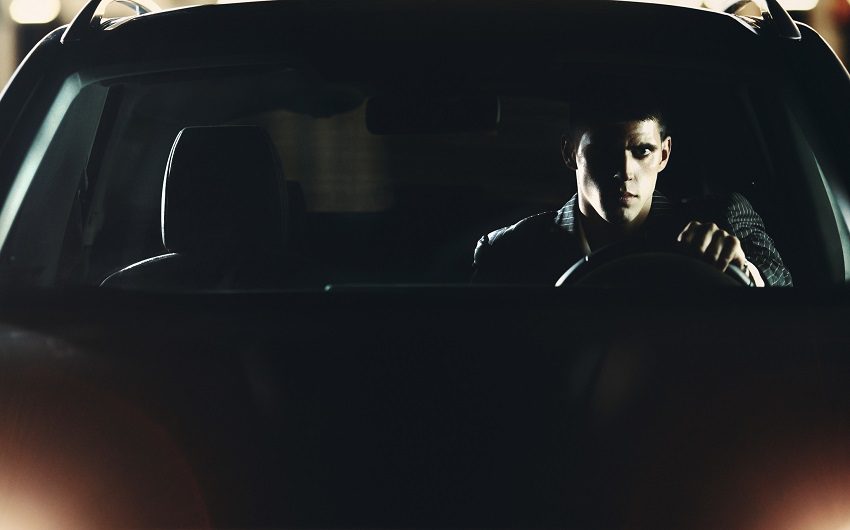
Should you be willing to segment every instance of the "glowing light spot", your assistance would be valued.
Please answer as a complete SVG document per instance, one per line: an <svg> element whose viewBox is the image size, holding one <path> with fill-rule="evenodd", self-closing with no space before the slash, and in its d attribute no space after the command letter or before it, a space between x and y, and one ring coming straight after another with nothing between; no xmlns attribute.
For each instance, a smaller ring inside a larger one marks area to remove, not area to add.
<svg viewBox="0 0 850 530"><path fill-rule="evenodd" d="M43 24L51 22L59 16L61 9L61 4L60 0L13 0L9 7L10 15L12 20L20 24Z"/></svg>
<svg viewBox="0 0 850 530"><path fill-rule="evenodd" d="M625 0L628 1L638 1L644 3L650 3L681 6L688 7L704 7L713 10L722 12L737 2L737 0ZM779 0L780 4L788 11L808 11L814 9L817 5L819 0ZM762 0L755 1L762 10L766 10L766 3ZM219 3L223 3L223 0L219 0Z"/></svg>
<svg viewBox="0 0 850 530"><path fill-rule="evenodd" d="M819 0L779 0L779 2L786 10L791 11L808 11L814 9L817 5Z"/></svg>
<svg viewBox="0 0 850 530"><path fill-rule="evenodd" d="M23 499L19 497L6 497L0 503L0 530L60 530L68 521L62 522L45 513L45 507L34 502L30 499Z"/></svg>

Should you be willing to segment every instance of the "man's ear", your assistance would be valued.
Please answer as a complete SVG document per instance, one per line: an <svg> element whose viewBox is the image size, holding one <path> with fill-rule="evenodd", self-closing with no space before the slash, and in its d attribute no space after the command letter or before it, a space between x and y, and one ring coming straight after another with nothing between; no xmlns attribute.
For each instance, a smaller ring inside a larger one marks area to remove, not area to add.
<svg viewBox="0 0 850 530"><path fill-rule="evenodd" d="M659 172L663 171L666 167L669 161L670 156L672 148L672 138L669 136L662 141L661 146L661 159L659 168Z"/></svg>
<svg viewBox="0 0 850 530"><path fill-rule="evenodd" d="M563 160L567 167L574 171L577 171L577 165L575 161L575 151L573 143L570 138L565 135L561 136L561 152Z"/></svg>

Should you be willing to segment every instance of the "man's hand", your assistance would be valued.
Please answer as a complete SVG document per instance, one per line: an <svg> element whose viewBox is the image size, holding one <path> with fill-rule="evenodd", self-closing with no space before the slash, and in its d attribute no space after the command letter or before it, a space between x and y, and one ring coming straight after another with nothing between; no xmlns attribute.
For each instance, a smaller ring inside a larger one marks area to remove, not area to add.
<svg viewBox="0 0 850 530"><path fill-rule="evenodd" d="M764 282L757 269L747 261L739 239L733 235L721 229L715 223L702 223L692 220L677 237L677 239L724 273L730 263L734 263L743 271L749 275L757 286L764 286Z"/></svg>

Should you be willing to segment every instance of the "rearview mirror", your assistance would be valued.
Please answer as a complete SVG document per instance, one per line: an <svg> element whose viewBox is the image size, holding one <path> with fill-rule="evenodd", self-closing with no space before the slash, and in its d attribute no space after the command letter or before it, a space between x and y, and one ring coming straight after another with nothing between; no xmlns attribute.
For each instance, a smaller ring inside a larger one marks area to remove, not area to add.
<svg viewBox="0 0 850 530"><path fill-rule="evenodd" d="M459 132L488 131L497 129L500 118L500 104L498 96L423 97L411 95L371 97L367 102L366 115L367 129L374 134L429 134Z"/></svg>

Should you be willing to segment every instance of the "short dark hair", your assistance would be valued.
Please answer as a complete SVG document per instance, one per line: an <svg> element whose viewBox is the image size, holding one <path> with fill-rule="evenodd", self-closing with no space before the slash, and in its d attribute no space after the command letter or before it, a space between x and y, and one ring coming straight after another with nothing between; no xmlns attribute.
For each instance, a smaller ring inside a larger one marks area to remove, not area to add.
<svg viewBox="0 0 850 530"><path fill-rule="evenodd" d="M599 90L591 94L572 98L570 102L570 111L569 122L564 132L565 140L570 144L570 149L574 150L584 133L604 125L623 122L652 120L657 121L662 141L670 135L670 128L666 113L662 107L663 96L659 93L632 90L626 95L612 93L608 90Z"/></svg>

